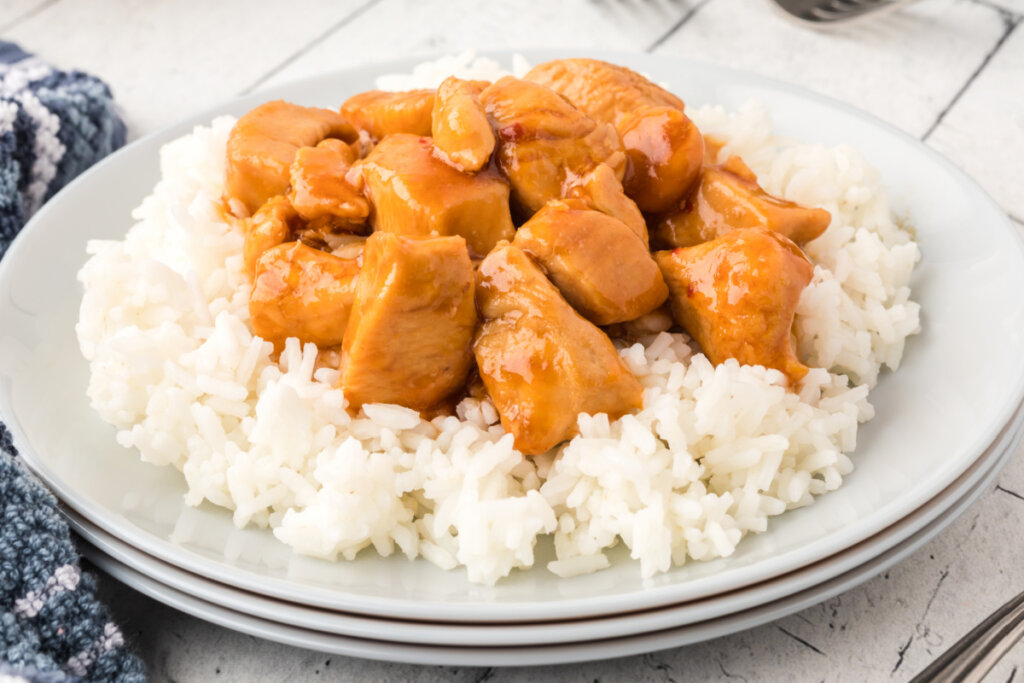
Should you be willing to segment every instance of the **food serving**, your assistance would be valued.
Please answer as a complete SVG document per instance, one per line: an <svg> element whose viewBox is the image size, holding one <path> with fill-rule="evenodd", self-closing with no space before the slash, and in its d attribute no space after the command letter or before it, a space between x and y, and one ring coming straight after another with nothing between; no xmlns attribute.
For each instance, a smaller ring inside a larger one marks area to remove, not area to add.
<svg viewBox="0 0 1024 683"><path fill-rule="evenodd" d="M851 469L858 423L873 417L867 395L884 364L895 370L919 317L908 286L919 248L893 220L877 176L852 149L807 145L774 137L766 114L754 103L735 113L687 106L676 95L633 71L597 60L568 59L503 73L492 61L463 59L428 64L411 77L382 79L382 90L356 94L332 110L273 100L236 119L224 116L163 148L161 181L134 214L138 222L123 241L90 243L78 336L91 368L89 395L93 406L146 461L179 467L188 485L187 503L210 502L233 509L235 524L269 525L278 538L308 556L353 559L362 549L424 557L445 569L465 565L471 581L489 583L534 563L535 544L550 534L556 555L547 568L565 577L609 566L608 549L624 542L645 577L688 561L730 555L745 533L766 531L768 519L838 487Z"/></svg>

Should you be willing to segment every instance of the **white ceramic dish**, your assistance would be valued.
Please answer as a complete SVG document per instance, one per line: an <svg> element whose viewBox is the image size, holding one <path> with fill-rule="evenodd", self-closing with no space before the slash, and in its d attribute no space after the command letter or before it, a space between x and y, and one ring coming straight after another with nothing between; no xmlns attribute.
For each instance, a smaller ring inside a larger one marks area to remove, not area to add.
<svg viewBox="0 0 1024 683"><path fill-rule="evenodd" d="M185 571L146 554L117 539L70 510L63 510L73 528L96 550L135 573L210 604L259 618L305 629L362 639L385 640L411 644L446 646L456 642L465 647L518 647L528 645L583 642L628 636L709 621L757 607L814 587L821 575L871 578L873 564L859 565L850 559L867 554L860 546L887 546L893 548L924 542L922 532L908 534L906 529L920 525L932 534L951 522L977 495L988 489L1018 444L1024 429L1024 407L1020 408L1013 421L979 461L940 494L903 520L848 550L785 575L728 593L647 611L570 621L552 621L536 624L444 624L372 618L271 600ZM147 593L147 583L135 586Z"/></svg>
<svg viewBox="0 0 1024 683"><path fill-rule="evenodd" d="M914 225L925 255L912 284L924 311L924 332L910 342L901 372L885 376L871 396L879 417L863 427L853 472L842 489L820 499L814 506L773 519L768 533L746 539L732 557L707 563L692 563L645 582L633 561L624 561L601 573L563 581L542 569L518 573L494 588L468 584L462 571L444 572L426 563L367 555L354 562L333 564L297 557L263 529L235 530L226 511L207 506L194 509L183 505L184 482L177 472L145 465L115 444L112 429L99 421L85 401L86 367L73 336L79 289L75 278L87 238L120 238L130 226L130 211L156 182L158 146L219 113L240 113L259 102L278 97L334 107L349 94L369 88L377 74L409 70L412 61L364 67L294 83L236 100L137 142L94 168L50 201L21 234L0 266L0 417L8 423L25 460L69 506L112 535L145 552L184 569L279 600L385 617L486 623L578 618L643 610L736 590L820 561L853 546L908 516L968 470L990 445L1024 395L1024 354L1019 353L1024 322L1024 254L1014 227L981 189L949 162L910 137L850 107L793 86L730 70L651 55L595 54L641 70L670 85L691 105L714 102L734 109L752 97L762 100L776 119L778 132L828 144L849 142L881 170L895 209ZM538 52L527 56L538 62L565 53ZM550 547L538 548L540 564L550 557ZM872 547L860 561L886 550Z"/></svg>
<svg viewBox="0 0 1024 683"><path fill-rule="evenodd" d="M614 658L692 644L750 628L784 617L851 589L892 566L922 546L960 515L994 482L1003 465L1014 455L1022 425L1018 424L1013 437L1006 440L1000 456L988 470L988 474L954 502L946 513L896 546L861 565L821 583L778 599L714 619L651 631L629 632L622 636L576 642L561 642L507 646L436 645L365 638L302 628L290 623L265 618L227 608L220 603L212 603L162 582L114 559L88 544L83 544L83 552L95 564L118 580L170 606L216 624L256 636L302 648L365 658L431 665L486 666L531 666ZM455 634L450 625L432 625L443 635ZM586 627L589 621L566 623L568 629ZM467 629L490 630L493 626L475 625ZM464 642L454 637L445 642ZM393 631L382 629L383 634L392 635ZM671 608L659 612L673 613Z"/></svg>

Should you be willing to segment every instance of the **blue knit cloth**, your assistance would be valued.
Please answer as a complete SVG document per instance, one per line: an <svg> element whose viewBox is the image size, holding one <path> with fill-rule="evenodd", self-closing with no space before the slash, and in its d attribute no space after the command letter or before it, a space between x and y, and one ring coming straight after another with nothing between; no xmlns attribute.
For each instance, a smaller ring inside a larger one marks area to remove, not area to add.
<svg viewBox="0 0 1024 683"><path fill-rule="evenodd" d="M0 681L51 683L74 681L145 681L141 662L126 650L123 637L104 606L95 598L96 578L83 572L66 523L58 512L55 498L21 466L8 429L0 422ZM12 44L0 41L0 259L27 219L60 188L85 169L124 143L126 129L117 115L109 88L102 82L81 72L56 70Z"/></svg>
<svg viewBox="0 0 1024 683"><path fill-rule="evenodd" d="M125 143L125 126L117 114L110 91L102 81L77 71L57 70L20 49L17 45L0 41L0 257L30 216L60 188L97 161Z"/></svg>

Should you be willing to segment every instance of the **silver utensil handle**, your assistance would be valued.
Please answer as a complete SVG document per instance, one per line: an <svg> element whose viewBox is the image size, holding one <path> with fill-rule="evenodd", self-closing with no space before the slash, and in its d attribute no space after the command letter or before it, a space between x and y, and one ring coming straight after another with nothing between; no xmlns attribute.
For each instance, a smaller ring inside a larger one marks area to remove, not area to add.
<svg viewBox="0 0 1024 683"><path fill-rule="evenodd" d="M911 683L954 683L980 682L991 668L1003 657L1024 634L1024 593L1021 593L1002 606L962 638L913 679Z"/></svg>

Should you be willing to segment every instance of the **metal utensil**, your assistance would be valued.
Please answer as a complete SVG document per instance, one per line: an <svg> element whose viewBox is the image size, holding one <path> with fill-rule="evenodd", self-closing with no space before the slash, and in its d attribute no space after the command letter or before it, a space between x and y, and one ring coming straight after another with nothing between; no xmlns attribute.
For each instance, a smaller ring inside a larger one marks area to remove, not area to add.
<svg viewBox="0 0 1024 683"><path fill-rule="evenodd" d="M1024 634L1024 593L1021 593L1002 606L962 638L913 679L912 683L969 683L980 682L986 674L1013 646Z"/></svg>
<svg viewBox="0 0 1024 683"><path fill-rule="evenodd" d="M824 27L845 23L884 10L891 10L913 0L774 0L773 4L783 11L783 15L805 26Z"/></svg>

